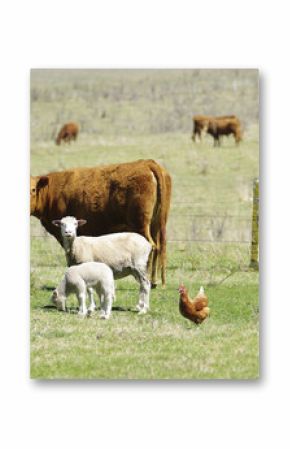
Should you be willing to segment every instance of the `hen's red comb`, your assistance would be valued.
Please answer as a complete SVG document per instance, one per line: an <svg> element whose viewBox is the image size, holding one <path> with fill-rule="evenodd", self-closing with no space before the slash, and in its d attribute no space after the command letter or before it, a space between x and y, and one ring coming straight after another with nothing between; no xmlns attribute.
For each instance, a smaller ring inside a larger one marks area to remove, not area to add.
<svg viewBox="0 0 290 449"><path fill-rule="evenodd" d="M178 289L179 292L183 292L185 290L185 286L182 284L181 283Z"/></svg>

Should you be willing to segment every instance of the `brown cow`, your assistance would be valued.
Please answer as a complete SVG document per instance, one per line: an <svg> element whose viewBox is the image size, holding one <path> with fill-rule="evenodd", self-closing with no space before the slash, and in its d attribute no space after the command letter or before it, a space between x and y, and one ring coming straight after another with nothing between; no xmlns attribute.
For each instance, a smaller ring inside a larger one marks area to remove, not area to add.
<svg viewBox="0 0 290 449"><path fill-rule="evenodd" d="M79 132L79 127L76 123L72 122L63 125L63 126L59 132L57 137L56 140L56 145L60 145L62 140L67 143L71 143L71 140L76 140Z"/></svg>
<svg viewBox="0 0 290 449"><path fill-rule="evenodd" d="M219 116L215 117L211 116L193 116L193 133L192 138L195 142L198 134L200 141L203 133L207 133L211 135L214 139L214 146L220 146L220 136L233 134L237 145L242 139L241 123L238 118L234 115L227 115L223 116Z"/></svg>
<svg viewBox="0 0 290 449"><path fill-rule="evenodd" d="M42 176L31 177L30 197L31 201L31 215L37 217L48 232L53 235L61 243L62 239L58 228L51 221L69 215L88 220L86 224L79 229L79 235L97 236L110 233L126 231L137 232L146 237L153 246L154 250L151 258L152 284L156 286L157 266L158 259L161 270L162 285L165 285L166 247L166 224L170 205L171 191L171 178L166 170L153 160L140 160L134 162L89 168L78 168L59 172L55 172Z"/></svg>
<svg viewBox="0 0 290 449"><path fill-rule="evenodd" d="M232 134L235 139L236 144L238 145L242 139L242 135L241 124L239 120L236 116L224 116L222 117L217 117L213 119L209 120L208 128L207 129L207 133L211 135L214 139L214 146L220 146L220 136L226 135L230 135Z"/></svg>
<svg viewBox="0 0 290 449"><path fill-rule="evenodd" d="M196 115L192 117L193 123L193 129L192 140L197 143L197 135L199 139L200 142L202 139L202 134L206 132L210 118L212 118L210 116L202 115Z"/></svg>

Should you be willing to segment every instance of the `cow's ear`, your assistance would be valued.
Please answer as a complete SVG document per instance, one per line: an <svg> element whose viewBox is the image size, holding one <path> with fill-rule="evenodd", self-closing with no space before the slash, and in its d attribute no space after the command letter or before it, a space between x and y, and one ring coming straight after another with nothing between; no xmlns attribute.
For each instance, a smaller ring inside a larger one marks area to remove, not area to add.
<svg viewBox="0 0 290 449"><path fill-rule="evenodd" d="M60 227L61 225L61 220L52 220L52 222L55 226Z"/></svg>
<svg viewBox="0 0 290 449"><path fill-rule="evenodd" d="M87 222L86 220L82 219L78 220L77 219L78 225L78 227L85 225Z"/></svg>
<svg viewBox="0 0 290 449"><path fill-rule="evenodd" d="M48 176L41 176L37 182L37 190L38 190L46 186L47 185L48 185L49 180Z"/></svg>

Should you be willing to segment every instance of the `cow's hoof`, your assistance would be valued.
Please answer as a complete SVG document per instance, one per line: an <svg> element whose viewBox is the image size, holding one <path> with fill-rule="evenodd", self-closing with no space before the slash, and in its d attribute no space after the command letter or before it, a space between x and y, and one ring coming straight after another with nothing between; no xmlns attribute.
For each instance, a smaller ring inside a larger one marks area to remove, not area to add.
<svg viewBox="0 0 290 449"><path fill-rule="evenodd" d="M153 289L157 288L157 283L153 282L151 282L151 289Z"/></svg>

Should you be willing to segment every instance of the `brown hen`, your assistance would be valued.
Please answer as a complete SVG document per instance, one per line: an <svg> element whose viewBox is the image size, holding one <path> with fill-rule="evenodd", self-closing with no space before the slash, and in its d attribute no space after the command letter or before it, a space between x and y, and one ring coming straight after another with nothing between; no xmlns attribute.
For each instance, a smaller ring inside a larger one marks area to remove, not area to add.
<svg viewBox="0 0 290 449"><path fill-rule="evenodd" d="M202 288L201 286L199 292L193 300L188 296L188 292L184 285L180 285L178 290L180 294L179 305L179 309L181 314L186 318L198 324L199 324L209 316L210 310L208 306L208 299L204 292L203 286Z"/></svg>

